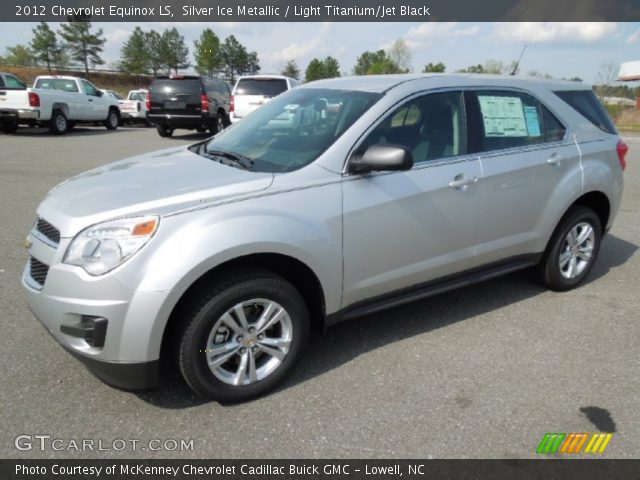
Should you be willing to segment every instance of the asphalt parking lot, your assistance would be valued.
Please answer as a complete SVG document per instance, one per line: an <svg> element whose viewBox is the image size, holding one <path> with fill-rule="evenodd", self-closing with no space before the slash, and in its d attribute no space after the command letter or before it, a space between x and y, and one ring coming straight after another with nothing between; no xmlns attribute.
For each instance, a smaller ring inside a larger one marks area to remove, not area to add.
<svg viewBox="0 0 640 480"><path fill-rule="evenodd" d="M638 286L640 278L640 137L627 138L630 148L622 208L586 286L567 293L546 292L522 272L337 326L313 338L304 359L284 386L269 396L248 403L230 406L204 402L195 396L174 375L164 379L160 390L135 394L117 390L102 384L52 340L27 309L19 278L27 258L23 248L24 239L32 225L39 202L50 188L71 175L122 158L203 138L180 130L173 138L159 138L154 129L124 128L112 133L102 128L81 128L63 137L52 136L43 131L21 129L17 135L0 135L0 311L2 367L0 397L0 458L114 457L285 458L307 457L352 458L499 458L536 457L535 451L545 432L616 432L604 455L610 458L637 458L640 447L640 299ZM109 446L114 439L194 439L193 451L63 451L16 450L13 439L20 434L45 434L66 440L101 439Z"/></svg>

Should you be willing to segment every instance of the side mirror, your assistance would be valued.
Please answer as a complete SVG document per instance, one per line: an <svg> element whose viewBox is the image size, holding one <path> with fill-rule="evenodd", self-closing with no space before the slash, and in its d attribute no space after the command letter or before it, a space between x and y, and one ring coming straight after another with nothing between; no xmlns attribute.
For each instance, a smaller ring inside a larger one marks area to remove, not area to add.
<svg viewBox="0 0 640 480"><path fill-rule="evenodd" d="M410 170L413 165L413 159L411 151L405 147L397 145L387 144L389 145L373 145L368 148L360 158L354 158L350 161L349 170L352 173L365 173L373 171L403 171Z"/></svg>
<svg viewBox="0 0 640 480"><path fill-rule="evenodd" d="M104 94L105 93L100 90L96 90L96 96L98 97L102 97Z"/></svg>

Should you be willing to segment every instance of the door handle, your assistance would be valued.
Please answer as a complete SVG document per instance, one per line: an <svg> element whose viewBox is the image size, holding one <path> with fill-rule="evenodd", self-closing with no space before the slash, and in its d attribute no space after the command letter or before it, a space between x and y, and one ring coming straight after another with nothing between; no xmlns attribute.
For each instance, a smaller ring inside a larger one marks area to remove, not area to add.
<svg viewBox="0 0 640 480"><path fill-rule="evenodd" d="M89 102L93 102L93 99L88 99Z"/></svg>
<svg viewBox="0 0 640 480"><path fill-rule="evenodd" d="M450 188L453 188L462 190L466 190L467 186L478 181L477 177L462 175L464 174L459 174L448 184Z"/></svg>
<svg viewBox="0 0 640 480"><path fill-rule="evenodd" d="M555 153L553 154L552 154L550 158L547 159L547 163L551 165L558 165L562 162L563 158L563 156L559 154Z"/></svg>

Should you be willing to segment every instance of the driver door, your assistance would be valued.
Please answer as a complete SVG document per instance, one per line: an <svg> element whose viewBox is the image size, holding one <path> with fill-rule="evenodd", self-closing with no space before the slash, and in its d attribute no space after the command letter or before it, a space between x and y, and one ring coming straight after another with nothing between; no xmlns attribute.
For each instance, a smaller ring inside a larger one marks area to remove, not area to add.
<svg viewBox="0 0 640 480"><path fill-rule="evenodd" d="M481 193L476 183L482 175L478 157L467 154L464 106L461 92L445 92L416 96L397 108L374 128L356 150L354 155L361 155L370 145L381 144L401 145L412 150L414 165L410 171L372 173L363 175L354 175L343 182L343 233L344 275L343 307L468 269L474 250Z"/></svg>
<svg viewBox="0 0 640 480"><path fill-rule="evenodd" d="M88 107L86 111L87 115L86 119L93 121L101 121L107 118L109 104L107 95L101 94L95 86L86 80L82 80L82 83L85 94L87 107Z"/></svg>

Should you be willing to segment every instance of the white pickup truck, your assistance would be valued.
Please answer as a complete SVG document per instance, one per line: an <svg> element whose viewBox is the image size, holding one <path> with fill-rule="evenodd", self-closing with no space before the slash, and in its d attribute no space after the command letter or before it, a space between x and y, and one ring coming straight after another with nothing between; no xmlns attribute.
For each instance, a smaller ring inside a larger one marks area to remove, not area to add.
<svg viewBox="0 0 640 480"><path fill-rule="evenodd" d="M123 122L132 123L137 121L145 123L145 125L149 126L151 125L147 118L147 100L148 90L144 89L137 90L130 90L126 100L120 100L120 106Z"/></svg>
<svg viewBox="0 0 640 480"><path fill-rule="evenodd" d="M0 130L6 133L16 132L19 124L47 126L52 133L62 135L77 123L102 123L110 130L114 130L119 126L120 114L118 100L104 94L90 82L84 79L70 76L41 76L36 78L33 88L28 88L18 80L21 85L13 83L14 87L0 85ZM0 73L0 78L7 79L10 75Z"/></svg>

